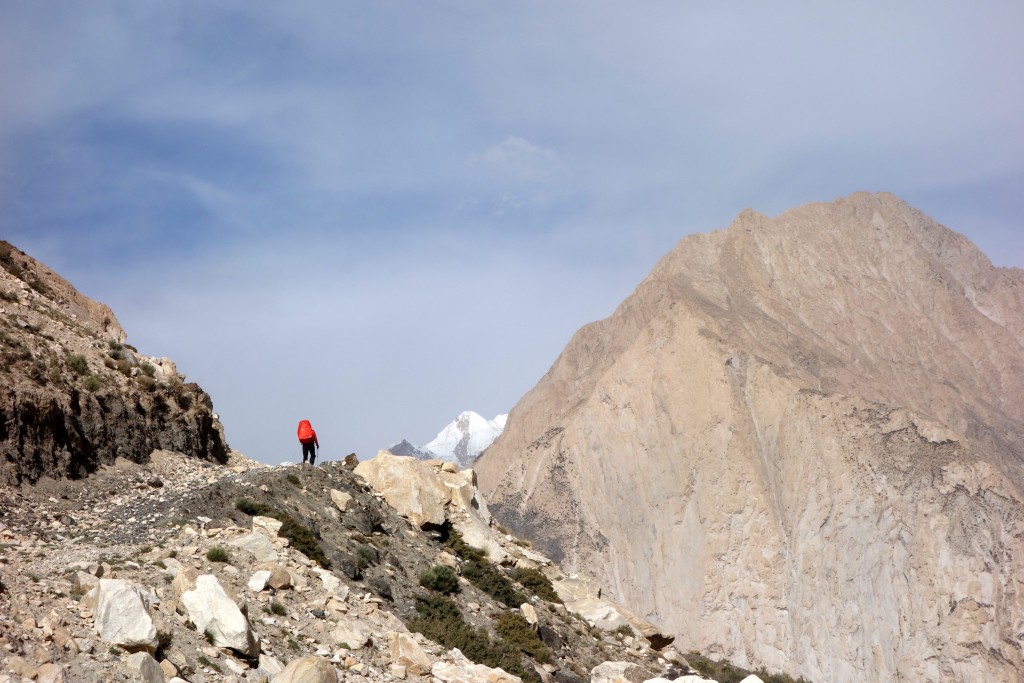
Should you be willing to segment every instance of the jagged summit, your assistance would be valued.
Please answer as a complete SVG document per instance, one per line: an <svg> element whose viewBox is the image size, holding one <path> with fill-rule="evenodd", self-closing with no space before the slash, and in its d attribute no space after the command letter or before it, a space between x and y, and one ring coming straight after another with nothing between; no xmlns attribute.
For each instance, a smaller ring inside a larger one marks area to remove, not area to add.
<svg viewBox="0 0 1024 683"><path fill-rule="evenodd" d="M541 381L511 410L509 427L474 465L496 517L569 566L607 582L618 599L702 649L820 680L1015 680L1024 663L1024 640L1013 625L1024 619L1024 570L1020 545L1006 542L1024 532L1024 270L994 267L969 241L891 195L859 193L833 202L806 205L772 218L747 210L726 229L684 238L608 319L581 328ZM939 622L928 605L952 605ZM983 583L966 585L963 577L985 574Z"/></svg>
<svg viewBox="0 0 1024 683"><path fill-rule="evenodd" d="M0 373L0 482L34 481L42 477L82 477L120 457L141 463L156 449L165 449L219 462L227 460L228 447L208 395L196 384L186 383L170 359L145 356L125 342L126 334L109 307L87 298L49 268L5 242L0 242L0 338L3 342Z"/></svg>
<svg viewBox="0 0 1024 683"><path fill-rule="evenodd" d="M440 431L433 441L422 447L417 447L405 440L390 447L388 451L397 455L408 455L422 459L439 459L453 462L462 468L469 467L476 459L501 433L505 427L507 415L498 415L493 420L489 420L472 411L465 411Z"/></svg>

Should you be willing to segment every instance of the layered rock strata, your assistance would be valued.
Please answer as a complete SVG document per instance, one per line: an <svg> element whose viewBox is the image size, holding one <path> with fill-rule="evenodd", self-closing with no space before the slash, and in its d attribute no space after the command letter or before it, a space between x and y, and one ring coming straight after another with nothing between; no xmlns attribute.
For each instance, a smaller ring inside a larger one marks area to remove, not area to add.
<svg viewBox="0 0 1024 683"><path fill-rule="evenodd" d="M832 203L806 206L771 219L747 210L726 230L687 237L609 318L580 329L544 378L512 410L505 433L476 463L482 490L497 518L569 568L590 574L621 602L680 637L678 642L743 664L762 665L819 681L964 680L1016 681L1024 667L1024 494L1024 271L994 267L971 243L890 195L859 194Z"/></svg>

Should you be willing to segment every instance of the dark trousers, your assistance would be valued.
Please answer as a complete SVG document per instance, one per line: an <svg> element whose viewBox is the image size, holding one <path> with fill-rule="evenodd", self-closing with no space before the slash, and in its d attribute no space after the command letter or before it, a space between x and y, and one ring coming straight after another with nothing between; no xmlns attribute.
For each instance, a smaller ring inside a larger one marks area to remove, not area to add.
<svg viewBox="0 0 1024 683"><path fill-rule="evenodd" d="M313 442L311 442L302 444L303 454L303 463L307 462L307 455L310 464L314 464L315 459L316 455L316 450L315 445Z"/></svg>

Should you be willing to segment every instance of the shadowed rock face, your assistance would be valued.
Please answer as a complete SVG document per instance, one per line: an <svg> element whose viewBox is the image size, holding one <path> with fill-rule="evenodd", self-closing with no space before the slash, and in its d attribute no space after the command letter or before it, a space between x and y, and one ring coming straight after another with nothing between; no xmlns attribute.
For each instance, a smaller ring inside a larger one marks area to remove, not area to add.
<svg viewBox="0 0 1024 683"><path fill-rule="evenodd" d="M122 343L126 335L110 309L81 295L63 278L5 242L0 244L0 482L35 481L41 477L82 477L119 457L142 463L154 449L171 450L209 460L225 462L229 451L209 397L198 385L185 383L169 359L145 357Z"/></svg>
<svg viewBox="0 0 1024 683"><path fill-rule="evenodd" d="M764 665L817 680L1015 680L1024 664L1020 623L1024 623L1024 560L1019 541L1024 529L1024 271L995 268L972 244L890 195L858 194L832 203L808 205L771 219L747 210L726 230L685 238L609 319L581 328L541 382L512 410L505 433L476 463L480 484L496 517L569 567L594 576L620 601L679 636L678 643L752 665Z"/></svg>

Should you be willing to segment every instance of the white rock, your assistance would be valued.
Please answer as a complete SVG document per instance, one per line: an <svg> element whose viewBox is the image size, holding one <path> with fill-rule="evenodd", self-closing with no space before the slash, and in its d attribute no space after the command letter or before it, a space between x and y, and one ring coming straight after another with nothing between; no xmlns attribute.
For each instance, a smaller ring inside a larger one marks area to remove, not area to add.
<svg viewBox="0 0 1024 683"><path fill-rule="evenodd" d="M253 573L246 586L251 590L258 593L264 590L267 586L269 580L273 572L270 570L260 570Z"/></svg>
<svg viewBox="0 0 1024 683"><path fill-rule="evenodd" d="M389 644L391 663L405 666L408 673L415 675L421 675L432 670L433 660L419 645L410 633L401 633L392 631L387 634Z"/></svg>
<svg viewBox="0 0 1024 683"><path fill-rule="evenodd" d="M331 642L339 646L344 644L349 650L358 650L364 647L369 641L372 635L372 631L364 621L343 616L338 619L336 627L330 634Z"/></svg>
<svg viewBox="0 0 1024 683"><path fill-rule="evenodd" d="M214 575L202 575L196 578L195 589L184 593L181 599L194 625L199 633L212 632L214 645L233 649L247 656L253 657L259 654L260 646L259 637L252 629L247 618L223 588Z"/></svg>
<svg viewBox="0 0 1024 683"><path fill-rule="evenodd" d="M165 683L165 674L156 659L147 652L140 652L131 655L126 658L126 665L128 669L134 676L139 678L144 683Z"/></svg>
<svg viewBox="0 0 1024 683"><path fill-rule="evenodd" d="M100 579L98 586L90 592L95 594L95 618L94 627L101 639L110 644L119 646L129 650L142 649L154 651L158 643L156 627L149 613L147 605L148 595L138 586L123 580L111 579Z"/></svg>
<svg viewBox="0 0 1024 683"><path fill-rule="evenodd" d="M529 603L525 603L520 606L520 610L523 616L530 625L535 626L538 624L538 616L535 607Z"/></svg>
<svg viewBox="0 0 1024 683"><path fill-rule="evenodd" d="M764 683L762 679L756 675L752 674L741 680L740 683Z"/></svg>
<svg viewBox="0 0 1024 683"><path fill-rule="evenodd" d="M283 524L281 521L268 517L260 516L254 516L252 522L253 531L260 531L272 539L276 538L280 529Z"/></svg>
<svg viewBox="0 0 1024 683"><path fill-rule="evenodd" d="M312 573L319 577L325 590L330 594L337 595L342 587L342 581L331 571L322 569L317 567L312 569Z"/></svg>
<svg viewBox="0 0 1024 683"><path fill-rule="evenodd" d="M262 533L257 532L253 532L230 542L230 545L240 547L252 554L258 562L271 562L278 560L278 555L270 539Z"/></svg>
<svg viewBox="0 0 1024 683"><path fill-rule="evenodd" d="M434 664L430 673L437 679L445 683L522 683L520 678L506 672L500 668L491 668L481 664L474 664L457 649L452 649L447 656L447 661L440 661Z"/></svg>

